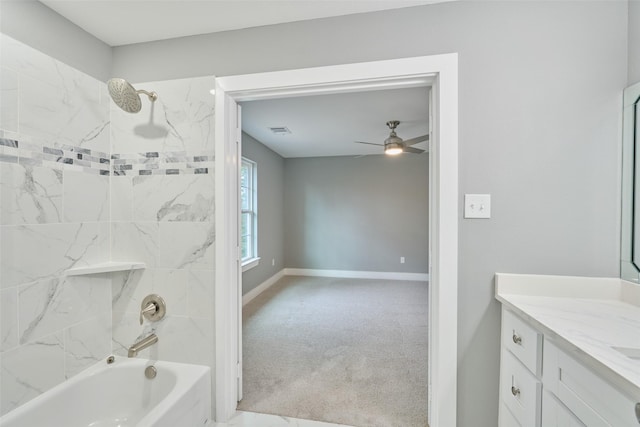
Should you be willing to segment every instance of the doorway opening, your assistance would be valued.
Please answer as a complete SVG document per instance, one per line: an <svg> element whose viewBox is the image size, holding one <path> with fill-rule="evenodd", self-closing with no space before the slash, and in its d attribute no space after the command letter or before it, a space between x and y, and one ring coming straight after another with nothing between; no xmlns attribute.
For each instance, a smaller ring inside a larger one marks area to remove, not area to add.
<svg viewBox="0 0 640 427"><path fill-rule="evenodd" d="M216 79L216 230L215 339L216 343L215 380L215 413L217 421L226 421L235 413L238 397L242 395L241 374L241 301L238 226L239 144L241 119L237 103L243 101L289 97L323 93L327 94L371 89L430 85L432 89L432 139L429 144L430 202L430 228L429 347L429 368L428 413L430 425L455 425L456 412L457 320L457 223L458 218L457 117L457 53L432 56L227 77Z"/></svg>
<svg viewBox="0 0 640 427"><path fill-rule="evenodd" d="M430 86L414 87L240 102L242 120L241 237L242 254L247 259L243 264L242 395L237 410L351 425L397 425L421 427L427 425L428 283L428 155ZM249 215L256 198L259 264L249 267L254 234ZM384 140L403 145L401 155L384 154ZM246 159L254 163L259 180L252 191L252 175Z"/></svg>

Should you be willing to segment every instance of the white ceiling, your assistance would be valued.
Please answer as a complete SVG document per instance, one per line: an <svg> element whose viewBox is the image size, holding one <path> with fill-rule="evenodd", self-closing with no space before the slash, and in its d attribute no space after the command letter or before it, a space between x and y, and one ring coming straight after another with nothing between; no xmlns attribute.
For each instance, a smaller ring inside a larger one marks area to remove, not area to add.
<svg viewBox="0 0 640 427"><path fill-rule="evenodd" d="M383 147L355 143L354 140L381 144L390 134L385 122L398 119L401 123L396 130L398 136L406 140L428 133L428 87L411 88L313 96L246 102L242 103L242 127L244 131L285 158L298 157L342 156L383 153ZM287 135L277 135L271 132L270 127L287 127L292 133ZM423 142L412 146L426 150L429 142Z"/></svg>
<svg viewBox="0 0 640 427"><path fill-rule="evenodd" d="M450 0L38 0L110 46L115 46L194 35L298 21L416 6L441 2Z"/></svg>

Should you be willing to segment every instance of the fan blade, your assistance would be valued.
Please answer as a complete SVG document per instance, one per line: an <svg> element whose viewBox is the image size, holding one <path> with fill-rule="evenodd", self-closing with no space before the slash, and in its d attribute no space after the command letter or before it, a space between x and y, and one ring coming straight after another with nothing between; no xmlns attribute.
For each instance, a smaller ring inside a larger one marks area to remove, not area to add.
<svg viewBox="0 0 640 427"><path fill-rule="evenodd" d="M408 146L416 144L421 142L426 141L429 139L429 134L413 138L408 140L404 140L403 143L404 145L408 147Z"/></svg>
<svg viewBox="0 0 640 427"><path fill-rule="evenodd" d="M370 143L366 142L358 141L353 141L356 143L371 145L381 146L385 146L382 144Z"/></svg>
<svg viewBox="0 0 640 427"><path fill-rule="evenodd" d="M423 153L426 151L424 150L412 147L404 147L403 152L410 153L414 153L418 154Z"/></svg>

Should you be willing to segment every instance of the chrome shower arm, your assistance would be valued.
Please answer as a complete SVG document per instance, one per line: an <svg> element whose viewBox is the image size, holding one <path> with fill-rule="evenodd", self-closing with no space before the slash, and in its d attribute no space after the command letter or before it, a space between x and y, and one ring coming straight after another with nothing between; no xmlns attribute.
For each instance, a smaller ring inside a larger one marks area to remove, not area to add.
<svg viewBox="0 0 640 427"><path fill-rule="evenodd" d="M145 90L139 89L135 91L139 94L141 93L147 95L150 101L153 102L157 100L158 98L158 96L156 92L149 92Z"/></svg>

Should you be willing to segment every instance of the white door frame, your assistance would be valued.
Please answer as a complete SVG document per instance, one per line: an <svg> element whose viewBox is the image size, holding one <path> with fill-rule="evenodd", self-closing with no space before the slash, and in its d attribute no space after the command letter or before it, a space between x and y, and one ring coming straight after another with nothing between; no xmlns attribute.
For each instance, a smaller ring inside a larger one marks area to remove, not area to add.
<svg viewBox="0 0 640 427"><path fill-rule="evenodd" d="M429 149L430 185L430 223L429 350L428 420L431 427L456 426L457 374L458 173L458 59L456 53L274 72L216 78L215 153L216 231L215 334L215 420L223 423L234 415L237 406L238 386L239 311L242 303L238 291L238 255L237 240L233 239L238 216L237 203L231 203L238 194L233 184L239 165L235 137L237 129L233 129L236 119L234 105L240 101L391 88L430 84L432 88L431 122L432 132Z"/></svg>

